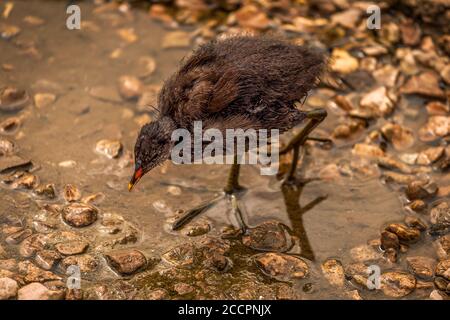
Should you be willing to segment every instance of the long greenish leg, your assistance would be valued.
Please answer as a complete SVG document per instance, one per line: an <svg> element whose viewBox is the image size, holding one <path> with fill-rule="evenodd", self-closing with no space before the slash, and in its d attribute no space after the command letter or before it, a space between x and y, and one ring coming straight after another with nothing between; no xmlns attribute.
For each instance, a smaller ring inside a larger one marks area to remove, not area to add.
<svg viewBox="0 0 450 320"><path fill-rule="evenodd" d="M179 218L173 223L172 228L173 231L180 229L197 216L215 205L217 201L223 198L223 196L219 196L207 202L187 211Z"/></svg>
<svg viewBox="0 0 450 320"><path fill-rule="evenodd" d="M230 170L226 186L225 185L224 192L227 194L231 194L236 191L242 189L242 188L239 184L240 163L239 165L238 160L238 159L236 155L234 157L234 161Z"/></svg>
<svg viewBox="0 0 450 320"><path fill-rule="evenodd" d="M181 228L197 216L214 206L220 199L223 199L223 195L222 195L207 202L187 211L179 218L174 222L172 226L172 230L177 230ZM230 195L234 197L233 193L243 188L238 183L239 178L240 166L238 162L237 156L235 156L234 161L230 170L226 185L224 191L226 195ZM238 222L242 229L243 221L242 216L238 207L237 208L236 199L232 202L232 208L237 217Z"/></svg>
<svg viewBox="0 0 450 320"><path fill-rule="evenodd" d="M301 146L305 143L308 138L308 135L325 119L327 115L327 111L324 109L318 109L306 112L306 115L309 120L307 124L303 128L281 151L280 149L280 154L284 154L292 150L294 152L293 156L293 160L286 179L287 181L292 179L294 177L299 157L299 150ZM326 139L313 138L312 140L325 141Z"/></svg>

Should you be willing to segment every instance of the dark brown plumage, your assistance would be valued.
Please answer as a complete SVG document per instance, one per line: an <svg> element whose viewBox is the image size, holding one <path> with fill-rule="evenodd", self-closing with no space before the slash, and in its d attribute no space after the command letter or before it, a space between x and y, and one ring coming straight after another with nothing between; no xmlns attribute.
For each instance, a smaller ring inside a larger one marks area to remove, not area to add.
<svg viewBox="0 0 450 320"><path fill-rule="evenodd" d="M216 128L223 131L228 128L237 129L279 129L281 133L297 125L305 118L305 114L295 107L294 102L302 100L315 85L325 65L325 59L323 55L315 51L274 38L265 37L240 36L210 42L200 47L182 63L181 68L165 82L158 99L159 117L156 121L145 125L141 130L135 146L135 154L136 172L129 188L144 174L169 157L174 144L171 140L171 132L177 128L185 128L192 132L194 120L202 120L203 129Z"/></svg>

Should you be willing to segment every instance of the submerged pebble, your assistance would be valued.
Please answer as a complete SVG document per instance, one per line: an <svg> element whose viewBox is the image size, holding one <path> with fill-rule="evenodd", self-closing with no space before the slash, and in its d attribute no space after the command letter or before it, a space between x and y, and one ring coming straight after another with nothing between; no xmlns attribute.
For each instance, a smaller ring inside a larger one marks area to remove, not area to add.
<svg viewBox="0 0 450 320"><path fill-rule="evenodd" d="M143 89L143 85L141 81L137 78L132 76L124 75L126 76L121 76L118 81L119 88L119 92L122 97L126 99L133 99L138 98L141 94L142 96Z"/></svg>
<svg viewBox="0 0 450 320"><path fill-rule="evenodd" d="M386 296L396 298L400 298L405 296L409 294L414 290L416 285L416 281L415 277L410 274L401 272L385 272L380 277L381 289Z"/></svg>
<svg viewBox="0 0 450 320"><path fill-rule="evenodd" d="M79 266L81 272L84 273L90 273L94 272L98 269L99 265L99 261L98 260L95 256L88 254L83 254L81 255L75 255L69 256L65 258L61 261L60 265L63 270L65 270L70 266L75 265Z"/></svg>
<svg viewBox="0 0 450 320"><path fill-rule="evenodd" d="M65 222L74 227L83 227L88 226L92 224L97 220L98 210L94 207L86 204L80 203L71 203L63 208L62 215Z"/></svg>
<svg viewBox="0 0 450 320"><path fill-rule="evenodd" d="M63 299L63 295L60 291L56 291L50 290L42 284L35 282L27 285L23 287L18 290L18 300L59 300Z"/></svg>
<svg viewBox="0 0 450 320"><path fill-rule="evenodd" d="M121 142L116 140L103 139L99 141L98 141L95 148L98 153L102 154L111 159L116 158L120 155L122 150L122 146Z"/></svg>
<svg viewBox="0 0 450 320"><path fill-rule="evenodd" d="M107 253L105 256L110 266L116 271L120 274L125 275L129 275L134 273L146 266L147 260L143 253L135 249L123 249L125 250L116 251Z"/></svg>
<svg viewBox="0 0 450 320"><path fill-rule="evenodd" d="M329 259L323 263L321 267L323 273L325 277L332 286L342 287L344 286L345 278L344 269L341 262L339 260L333 259Z"/></svg>
<svg viewBox="0 0 450 320"><path fill-rule="evenodd" d="M15 143L5 138L1 138L0 136L0 157L3 156L8 156L13 154L16 148Z"/></svg>
<svg viewBox="0 0 450 320"><path fill-rule="evenodd" d="M63 189L63 195L64 199L68 202L73 202L77 201L81 199L81 193L79 189L74 185L72 184L66 184Z"/></svg>
<svg viewBox="0 0 450 320"><path fill-rule="evenodd" d="M19 288L17 281L13 279L6 277L1 277L0 280L0 300L7 300L16 296Z"/></svg>
<svg viewBox="0 0 450 320"><path fill-rule="evenodd" d="M386 227L386 230L395 234L401 242L403 241L408 243L409 242L414 242L418 241L421 235L419 230L412 228L406 226L398 223L392 223Z"/></svg>
<svg viewBox="0 0 450 320"><path fill-rule="evenodd" d="M286 281L294 279L302 279L307 277L309 273L309 267L305 261L298 257L280 253L264 253L254 257L256 263L260 268L264 274L268 275L268 276L280 281Z"/></svg>
<svg viewBox="0 0 450 320"><path fill-rule="evenodd" d="M412 257L407 257L406 259L408 267L412 274L413 274L417 277L425 280L429 280L433 278L436 262L434 259L422 256L414 256Z"/></svg>
<svg viewBox="0 0 450 320"><path fill-rule="evenodd" d="M8 86L1 89L0 94L0 111L7 112L16 112L24 108L28 104L30 99L28 94L25 90L14 87Z"/></svg>
<svg viewBox="0 0 450 320"><path fill-rule="evenodd" d="M67 256L71 255L75 255L84 253L87 249L89 245L89 243L85 241L79 240L72 240L74 241L69 241L56 244L55 247L58 252L62 254Z"/></svg>
<svg viewBox="0 0 450 320"><path fill-rule="evenodd" d="M293 243L291 237L287 231L286 226L276 221L267 221L253 228L249 228L246 233L242 238L242 243L247 246L255 250L284 252L288 250L292 247Z"/></svg>

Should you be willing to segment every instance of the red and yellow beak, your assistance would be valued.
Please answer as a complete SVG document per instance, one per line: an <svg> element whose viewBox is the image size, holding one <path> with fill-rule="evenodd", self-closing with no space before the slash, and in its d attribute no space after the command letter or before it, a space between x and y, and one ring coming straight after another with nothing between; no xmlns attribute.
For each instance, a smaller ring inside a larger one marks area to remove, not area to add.
<svg viewBox="0 0 450 320"><path fill-rule="evenodd" d="M136 183L140 180L143 175L143 170L140 166L140 168L136 169L128 185L128 190L131 191Z"/></svg>

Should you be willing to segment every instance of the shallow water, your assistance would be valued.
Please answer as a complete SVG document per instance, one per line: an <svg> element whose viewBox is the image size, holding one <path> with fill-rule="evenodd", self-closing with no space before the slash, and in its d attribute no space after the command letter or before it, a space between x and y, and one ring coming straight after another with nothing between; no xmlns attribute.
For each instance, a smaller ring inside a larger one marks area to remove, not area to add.
<svg viewBox="0 0 450 320"><path fill-rule="evenodd" d="M11 42L0 41L1 62L14 65L14 71L0 72L0 84L23 87L33 94L43 79L55 83L56 103L40 110L30 105L18 114L24 116L19 132L9 137L16 141L20 148L19 154L41 167L36 172L42 183L54 183L58 189L68 183L78 186L84 195L101 192L106 199L98 206L103 213L112 212L120 214L139 229L139 240L131 246L150 256L159 256L175 245L192 240L179 232L169 231L167 219L177 210L192 207L214 196L222 187L227 175L227 167L216 165L176 165L168 163L146 175L130 194L127 190L127 184L132 173L132 162L122 168L123 159L131 155L139 127L135 120L139 114L133 101L109 102L91 97L88 92L91 87L104 86L116 89L118 76L135 73L137 57L151 55L157 60L156 72L145 80L145 84L159 84L175 70L181 60L191 49L161 49L161 41L167 30L159 24L150 20L145 11L133 9L129 16L113 12L94 14L90 3L81 3L83 21L89 21L98 26L99 31L83 30L70 31L65 26L65 2L43 1L15 1L14 11L7 22L20 26L22 30L17 39L24 42L33 41L42 57L29 57ZM248 189L240 198L247 223L251 227L270 219L279 221L290 227L308 249L295 247L290 251L309 258L313 275L311 279L294 282L294 288L304 299L319 298L331 299L342 296L340 290L332 288L320 275L320 264L329 257L339 258L344 264L350 261L349 250L379 236L379 232L386 223L403 220L404 215L401 194L384 185L377 176L369 178L357 175L331 180L314 181L305 185L300 195L281 191L281 182L274 177L261 176L257 167L247 165L242 168L241 184ZM347 143L327 150L315 145L305 157L303 167L299 174L313 177L323 165L348 160L351 156L351 144ZM28 217L37 211L33 197L24 192L11 190L6 186L1 186L0 214ZM116 139L122 142L124 149L122 158L111 160L95 152L95 143L101 139ZM220 229L232 221L223 205L211 209L206 215L213 223L212 235L220 235ZM127 44L116 35L116 28L133 27L138 37L135 43ZM24 24L22 19L28 15L37 15L46 21L44 25L31 27ZM242 272L232 283L245 282L254 276L244 273L244 267L237 263L235 273ZM332 114L320 127L322 132L330 134L335 123ZM118 277L106 267L95 283ZM315 288L311 294L302 293L302 285L311 281ZM242 248L237 250L237 256L248 257L257 252ZM179 196L168 192L169 185L179 186L182 192ZM73 168L63 168L57 164L69 160L77 162ZM111 60L110 53L122 47L122 56ZM423 122L414 120L408 124L417 128ZM421 253L422 243L410 249ZM367 291L365 298L381 297ZM82 233L89 234L94 227L83 228ZM0 114L1 122L12 114ZM435 255L427 250L426 255Z"/></svg>

